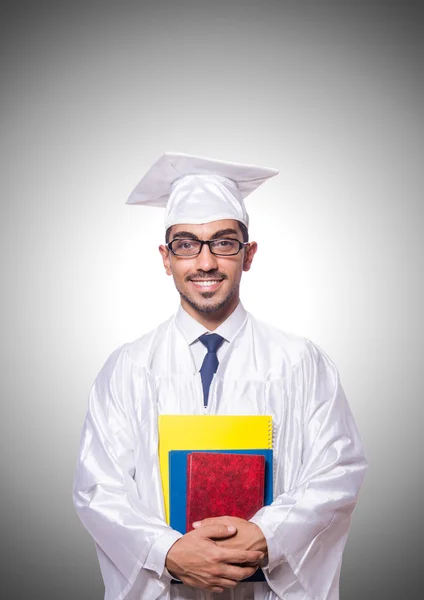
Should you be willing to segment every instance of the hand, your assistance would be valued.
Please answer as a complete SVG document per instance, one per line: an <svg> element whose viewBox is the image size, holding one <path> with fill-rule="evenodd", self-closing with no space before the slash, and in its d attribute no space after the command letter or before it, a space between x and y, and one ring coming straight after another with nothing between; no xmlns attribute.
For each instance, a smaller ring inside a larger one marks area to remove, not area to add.
<svg viewBox="0 0 424 600"><path fill-rule="evenodd" d="M243 549L220 548L216 540L223 540L233 537L237 531L236 527L219 524L203 526L186 534L172 545L167 555L165 565L172 576L181 580L184 584L197 588L204 589L214 592L222 592L226 588L234 588L241 580L251 576L257 570L259 562L264 558L263 553L257 550L247 551Z"/></svg>
<svg viewBox="0 0 424 600"><path fill-rule="evenodd" d="M267 554L267 543L261 529L255 524L249 521L236 517L223 516L221 517L207 518L199 522L193 523L193 527L198 531L201 527L210 526L223 525L236 527L237 531L236 535L215 541L217 545L224 548L243 550L257 550Z"/></svg>

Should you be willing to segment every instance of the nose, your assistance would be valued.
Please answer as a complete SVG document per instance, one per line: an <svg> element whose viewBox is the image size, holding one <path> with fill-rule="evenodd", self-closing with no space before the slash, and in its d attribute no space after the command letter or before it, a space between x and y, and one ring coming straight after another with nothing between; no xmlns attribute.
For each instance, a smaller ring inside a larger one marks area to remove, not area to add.
<svg viewBox="0 0 424 600"><path fill-rule="evenodd" d="M196 258L196 264L197 268L206 271L212 270L217 268L217 257L213 254L211 252L208 245L204 244L199 254Z"/></svg>

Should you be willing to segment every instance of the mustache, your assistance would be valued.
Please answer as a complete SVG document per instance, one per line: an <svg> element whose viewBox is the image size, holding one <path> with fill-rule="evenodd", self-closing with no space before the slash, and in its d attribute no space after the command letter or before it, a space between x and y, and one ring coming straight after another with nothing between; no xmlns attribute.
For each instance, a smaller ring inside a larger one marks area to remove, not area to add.
<svg viewBox="0 0 424 600"><path fill-rule="evenodd" d="M224 273L223 273L216 269L208 271L199 270L194 273L190 274L185 277L185 282L195 279L199 280L204 279L213 279L215 278L224 280L229 277Z"/></svg>

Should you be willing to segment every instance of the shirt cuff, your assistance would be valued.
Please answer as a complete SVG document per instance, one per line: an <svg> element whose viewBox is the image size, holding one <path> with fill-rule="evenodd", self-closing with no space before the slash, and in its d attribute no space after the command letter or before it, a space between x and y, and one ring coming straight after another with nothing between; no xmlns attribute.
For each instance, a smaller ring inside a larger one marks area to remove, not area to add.
<svg viewBox="0 0 424 600"><path fill-rule="evenodd" d="M165 566L166 557L169 550L176 541L182 537L181 533L173 529L169 529L153 543L145 562L143 568L150 570L155 571L160 578L165 574L170 579L172 578Z"/></svg>
<svg viewBox="0 0 424 600"><path fill-rule="evenodd" d="M267 545L267 549L268 559L263 561L261 564L261 568L267 568L269 573L270 572L281 563L287 562L285 557L281 550L275 535L273 533L263 522L263 520L259 517L254 516L249 520L260 528L265 538Z"/></svg>

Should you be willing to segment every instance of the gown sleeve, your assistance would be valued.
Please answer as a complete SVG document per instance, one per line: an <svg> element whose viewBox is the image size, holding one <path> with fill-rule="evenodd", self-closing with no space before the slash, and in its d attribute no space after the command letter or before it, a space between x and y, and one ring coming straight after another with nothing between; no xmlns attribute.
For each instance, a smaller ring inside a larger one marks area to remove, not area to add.
<svg viewBox="0 0 424 600"><path fill-rule="evenodd" d="M277 497L271 505L263 508L251 519L262 529L268 545L268 566L263 569L269 585L280 598L306 598L316 600L337 600L342 555L347 537L351 519L367 465L361 442L334 365L324 353L310 342L307 342L307 350L292 376L295 380L294 385L300 395L299 406L303 413L302 454L301 467L293 487Z"/></svg>
<svg viewBox="0 0 424 600"><path fill-rule="evenodd" d="M75 506L82 523L94 539L106 591L105 600L138 600L142 597L154 599L160 596L169 584L171 577L164 566L166 554L170 546L182 535L170 528L164 520L162 495L157 458L156 397L154 382L149 379L146 371L134 364L124 347L114 353L106 363L96 380L90 395L89 404L82 435L73 492Z"/></svg>

